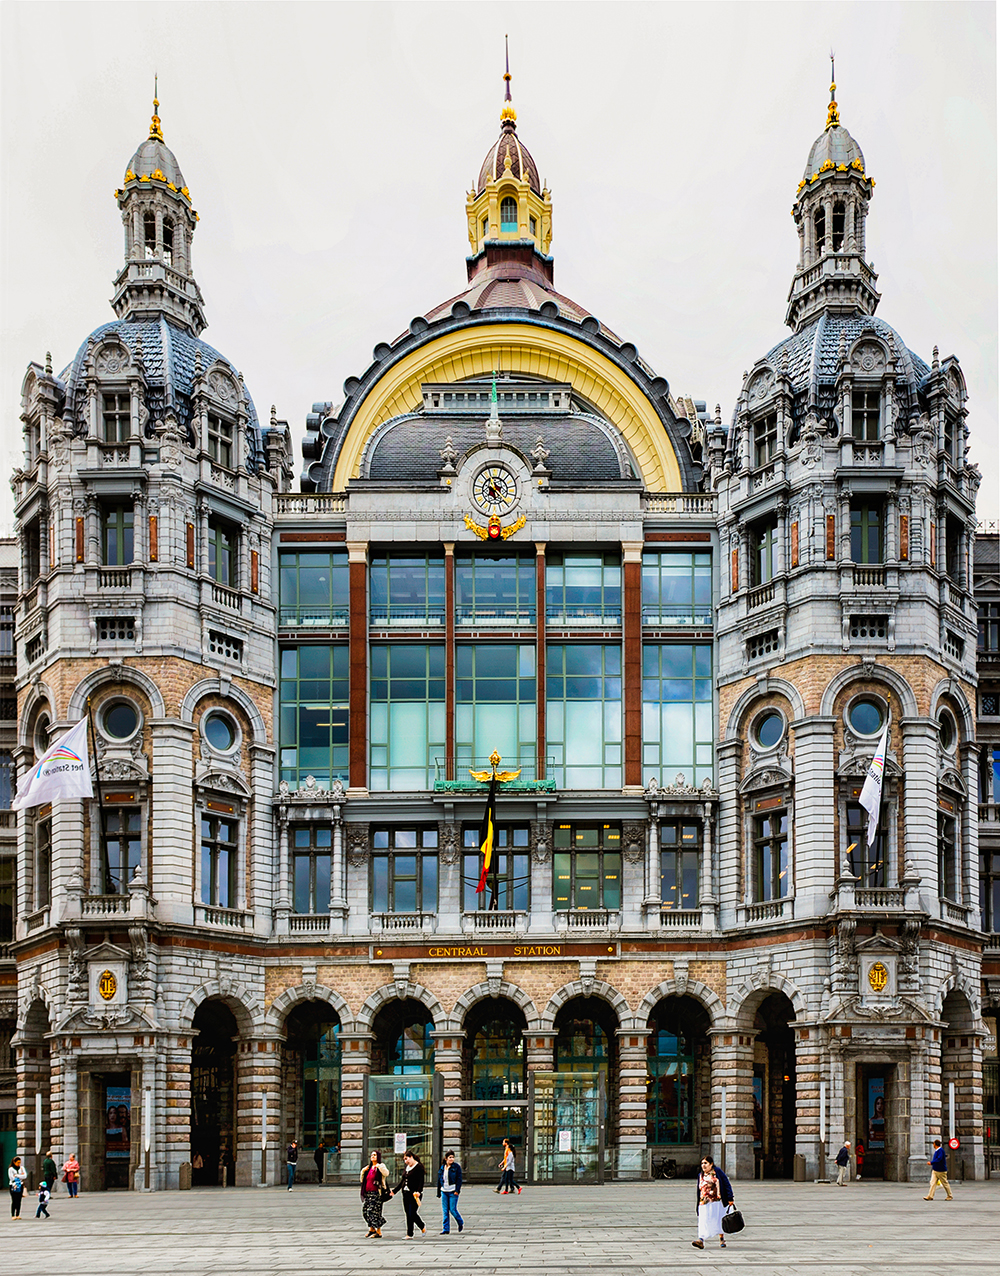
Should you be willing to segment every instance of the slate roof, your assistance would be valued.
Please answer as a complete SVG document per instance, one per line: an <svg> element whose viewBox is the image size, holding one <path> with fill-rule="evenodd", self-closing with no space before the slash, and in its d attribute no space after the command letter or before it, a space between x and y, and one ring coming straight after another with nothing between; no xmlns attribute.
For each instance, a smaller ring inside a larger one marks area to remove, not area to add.
<svg viewBox="0 0 1000 1276"><path fill-rule="evenodd" d="M489 180L494 180L503 175L506 156L510 154L512 175L519 180L524 175L530 186L536 193L541 194L541 188L536 163L516 133L516 126L512 120L504 123L500 136L483 161L477 185L477 194L481 194Z"/></svg>
<svg viewBox="0 0 1000 1276"><path fill-rule="evenodd" d="M516 277L513 267L508 278L495 278L497 267L473 280L468 289L428 311L425 318L430 322L450 314L456 303L464 302L472 312L505 309L524 309L537 312L547 303L554 305L559 316L579 323L591 314L588 310L548 286L537 275ZM621 339L602 323L600 327L601 333L621 345Z"/></svg>
<svg viewBox="0 0 1000 1276"><path fill-rule="evenodd" d="M157 170L163 172L165 180L172 182L180 190L187 186L173 152L160 140L150 137L143 141L131 158L126 170L134 172L137 177L149 176Z"/></svg>
<svg viewBox="0 0 1000 1276"><path fill-rule="evenodd" d="M589 414L566 416L518 414L517 419L503 418L503 440L528 457L540 434L550 454L546 462L555 482L601 482L632 481L633 477L627 456L620 454L610 436L610 427ZM380 429L369 444L362 471L368 479L385 482L435 482L442 463L440 452L448 435L460 456L485 440L484 416L431 415L415 414L394 419Z"/></svg>
<svg viewBox="0 0 1000 1276"><path fill-rule="evenodd" d="M66 389L68 414L84 429L85 396L83 392L84 369L88 345L115 333L134 356L140 349L147 387L147 404L151 422L161 417L168 403L172 403L180 424L190 431L191 395L195 374L195 356L200 349L203 369L206 373L212 365L220 361L237 377L237 370L226 357L202 340L162 319L140 321L116 320L100 326L83 343L72 361L59 377ZM248 464L256 470L264 460L260 426L251 396L247 390L249 408L248 439Z"/></svg>
<svg viewBox="0 0 1000 1276"><path fill-rule="evenodd" d="M781 367L782 352L787 351L788 364L787 371L795 391L835 382L842 334L848 348L867 330L887 343L894 354L899 371L913 391L920 387L930 371L928 365L906 346L899 334L881 318L860 313L848 314L823 314L773 347L764 358L777 370Z"/></svg>
<svg viewBox="0 0 1000 1276"><path fill-rule="evenodd" d="M828 129L816 139L809 153L803 176L807 181L818 171L823 163L829 160L835 165L850 165L857 158L864 164L864 156L858 143L842 125L837 125Z"/></svg>

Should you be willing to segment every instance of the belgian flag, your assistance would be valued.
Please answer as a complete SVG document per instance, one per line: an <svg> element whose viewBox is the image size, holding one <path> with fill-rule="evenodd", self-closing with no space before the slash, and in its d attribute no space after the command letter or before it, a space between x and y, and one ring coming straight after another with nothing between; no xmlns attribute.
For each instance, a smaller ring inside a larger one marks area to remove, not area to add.
<svg viewBox="0 0 1000 1276"><path fill-rule="evenodd" d="M496 831L496 775L491 780L486 809L482 821L480 834L482 861L481 875L477 888L477 893L481 893L485 890L493 856Z"/></svg>

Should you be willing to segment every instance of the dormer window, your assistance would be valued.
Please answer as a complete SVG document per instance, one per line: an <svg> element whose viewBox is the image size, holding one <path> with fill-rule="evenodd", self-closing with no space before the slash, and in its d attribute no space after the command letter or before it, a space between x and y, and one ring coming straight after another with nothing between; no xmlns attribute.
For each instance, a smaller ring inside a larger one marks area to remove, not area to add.
<svg viewBox="0 0 1000 1276"><path fill-rule="evenodd" d="M880 437L880 389L855 389L852 394L851 428L853 439L860 441L877 441Z"/></svg>
<svg viewBox="0 0 1000 1276"><path fill-rule="evenodd" d="M174 224L171 218L165 218L163 224L163 259L167 265L172 265L173 259L174 237Z"/></svg>
<svg viewBox="0 0 1000 1276"><path fill-rule="evenodd" d="M123 443L129 439L131 432L130 394L126 393L104 393L103 398L103 440L109 443Z"/></svg>
<svg viewBox="0 0 1000 1276"><path fill-rule="evenodd" d="M143 217L145 257L148 259L155 257L156 249L156 233L155 214L151 212L146 212Z"/></svg>
<svg viewBox="0 0 1000 1276"><path fill-rule="evenodd" d="M818 254L822 253L825 247L826 225L825 209L821 207L815 211L814 219L815 241L816 250Z"/></svg>
<svg viewBox="0 0 1000 1276"><path fill-rule="evenodd" d="M502 199L500 208L501 232L506 233L516 233L518 229L518 212L516 199L508 196Z"/></svg>
<svg viewBox="0 0 1000 1276"><path fill-rule="evenodd" d="M533 237L537 235L537 220L533 217L529 217L529 227L530 233Z"/></svg>
<svg viewBox="0 0 1000 1276"><path fill-rule="evenodd" d="M232 468L233 460L234 424L213 414L209 414L208 421L208 452L211 459L221 466L227 468Z"/></svg>
<svg viewBox="0 0 1000 1276"><path fill-rule="evenodd" d="M485 239L488 233L489 222L488 217L484 217L482 220L482 234Z"/></svg>
<svg viewBox="0 0 1000 1276"><path fill-rule="evenodd" d="M846 219L844 203L836 203L833 208L832 227L832 247L834 252L840 252L844 243Z"/></svg>
<svg viewBox="0 0 1000 1276"><path fill-rule="evenodd" d="M777 413L772 413L753 422L753 444L754 466L759 467L766 464L773 458L777 444Z"/></svg>

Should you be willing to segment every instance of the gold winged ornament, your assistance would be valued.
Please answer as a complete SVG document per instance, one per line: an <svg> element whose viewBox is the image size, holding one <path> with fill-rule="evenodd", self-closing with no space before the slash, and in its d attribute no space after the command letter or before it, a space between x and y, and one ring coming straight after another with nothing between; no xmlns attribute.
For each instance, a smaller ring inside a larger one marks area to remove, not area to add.
<svg viewBox="0 0 1000 1276"><path fill-rule="evenodd" d="M498 771L497 769L502 759L498 752L494 750L489 759L492 769L491 771L475 771L469 768L469 774L478 781L485 782L495 779L499 782L508 782L518 778L521 773L521 769L514 771Z"/></svg>

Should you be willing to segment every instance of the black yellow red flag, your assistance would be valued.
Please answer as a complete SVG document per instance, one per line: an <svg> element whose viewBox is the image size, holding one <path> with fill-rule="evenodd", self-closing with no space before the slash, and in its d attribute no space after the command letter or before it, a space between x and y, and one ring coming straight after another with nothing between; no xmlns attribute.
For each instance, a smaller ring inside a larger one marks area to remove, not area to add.
<svg viewBox="0 0 1000 1276"><path fill-rule="evenodd" d="M486 809L482 821L480 835L480 849L482 857L481 874L477 888L477 893L482 893L486 888L487 878L493 857L496 834L496 775L491 780Z"/></svg>

